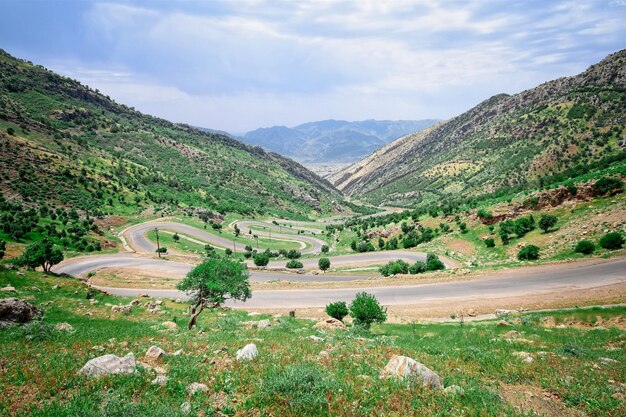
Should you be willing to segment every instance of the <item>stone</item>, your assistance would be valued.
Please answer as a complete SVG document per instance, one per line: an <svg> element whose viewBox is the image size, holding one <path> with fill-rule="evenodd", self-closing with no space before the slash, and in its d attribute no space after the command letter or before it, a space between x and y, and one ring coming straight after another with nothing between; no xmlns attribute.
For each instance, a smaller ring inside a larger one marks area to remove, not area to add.
<svg viewBox="0 0 626 417"><path fill-rule="evenodd" d="M497 309L495 312L496 317L500 317L512 314L515 314L519 312L516 310L501 309Z"/></svg>
<svg viewBox="0 0 626 417"><path fill-rule="evenodd" d="M58 284L54 285L52 288L53 290L57 290L61 288L62 287Z"/></svg>
<svg viewBox="0 0 626 417"><path fill-rule="evenodd" d="M333 332L338 329L344 329L346 328L344 324L344 323L339 320L332 318L328 318L330 319L323 320L317 323L313 326L313 329Z"/></svg>
<svg viewBox="0 0 626 417"><path fill-rule="evenodd" d="M193 395L198 392L207 392L209 389L207 385L200 383L195 382L190 384L189 384L186 389L188 394Z"/></svg>
<svg viewBox="0 0 626 417"><path fill-rule="evenodd" d="M23 300L15 298L7 298L3 299L0 299L0 327L13 325L19 323L27 323L37 318L42 316L43 312L38 308Z"/></svg>
<svg viewBox="0 0 626 417"><path fill-rule="evenodd" d="M189 402L183 402L180 407L182 415L183 414L189 414L191 411L192 406L191 405Z"/></svg>
<svg viewBox="0 0 626 417"><path fill-rule="evenodd" d="M326 339L313 335L312 335L308 337L308 339L316 343L322 342Z"/></svg>
<svg viewBox="0 0 626 417"><path fill-rule="evenodd" d="M163 326L170 330L178 330L178 326L176 323L169 321L165 322L163 322L162 325Z"/></svg>
<svg viewBox="0 0 626 417"><path fill-rule="evenodd" d="M70 332L74 330L73 326L68 323L64 323L66 322L62 323L58 323L55 325L55 329L59 331L65 331Z"/></svg>
<svg viewBox="0 0 626 417"><path fill-rule="evenodd" d="M502 337L508 339L517 337L521 334L518 331L512 330L502 335Z"/></svg>
<svg viewBox="0 0 626 417"><path fill-rule="evenodd" d="M9 285L5 286L7 287L0 288L0 291L13 293L16 294L17 292L17 291L13 286Z"/></svg>
<svg viewBox="0 0 626 417"><path fill-rule="evenodd" d="M443 384L439 376L427 367L411 358L404 356L393 356L380 374L380 378L397 378L405 380L435 389L443 389Z"/></svg>
<svg viewBox="0 0 626 417"><path fill-rule="evenodd" d="M616 363L618 363L618 361L610 358L602 357L600 359L599 357L599 362L606 365Z"/></svg>
<svg viewBox="0 0 626 417"><path fill-rule="evenodd" d="M461 396L465 394L465 392L463 388L457 385L450 385L443 390L444 394L454 396Z"/></svg>
<svg viewBox="0 0 626 417"><path fill-rule="evenodd" d="M154 385L165 386L167 382L169 379L170 378L164 375L158 375L155 379L151 381L151 384Z"/></svg>
<svg viewBox="0 0 626 417"><path fill-rule="evenodd" d="M497 326L504 327L511 326L511 324L504 320L501 320L497 322Z"/></svg>
<svg viewBox="0 0 626 417"><path fill-rule="evenodd" d="M256 345L251 343L238 350L236 353L236 357L237 361L250 360L255 359L258 355L258 350Z"/></svg>
<svg viewBox="0 0 626 417"><path fill-rule="evenodd" d="M132 311L132 307L129 305L113 305L111 308L112 312L117 313L117 312L122 313L129 313Z"/></svg>
<svg viewBox="0 0 626 417"><path fill-rule="evenodd" d="M135 372L136 364L137 366L136 360L133 354L130 353L121 358L115 355L109 354L92 359L85 364L79 372L89 377L97 377L112 374L130 374Z"/></svg>
<svg viewBox="0 0 626 417"><path fill-rule="evenodd" d="M128 304L132 306L137 306L141 304L141 301L138 299L134 299Z"/></svg>
<svg viewBox="0 0 626 417"><path fill-rule="evenodd" d="M471 317L475 317L477 316L477 312L473 309L469 309L467 313L468 316Z"/></svg>
<svg viewBox="0 0 626 417"><path fill-rule="evenodd" d="M258 316L262 314L261 313L255 312L249 312L248 315L250 317Z"/></svg>
<svg viewBox="0 0 626 417"><path fill-rule="evenodd" d="M271 322L267 319L262 320L258 321L257 326L257 328L262 329L271 328L272 326Z"/></svg>
<svg viewBox="0 0 626 417"><path fill-rule="evenodd" d="M145 298L149 298L149 295L145 293L143 294L142 294L138 297Z"/></svg>
<svg viewBox="0 0 626 417"><path fill-rule="evenodd" d="M330 355L328 351L324 350L319 352L318 356L324 358L328 358Z"/></svg>
<svg viewBox="0 0 626 417"><path fill-rule="evenodd" d="M172 356L178 356L182 354L183 353L183 349L180 349L178 350L173 353L172 352Z"/></svg>
<svg viewBox="0 0 626 417"><path fill-rule="evenodd" d="M144 359L150 361L160 361L163 357L167 355L167 353L162 349L157 346L151 346L147 351L145 355Z"/></svg>

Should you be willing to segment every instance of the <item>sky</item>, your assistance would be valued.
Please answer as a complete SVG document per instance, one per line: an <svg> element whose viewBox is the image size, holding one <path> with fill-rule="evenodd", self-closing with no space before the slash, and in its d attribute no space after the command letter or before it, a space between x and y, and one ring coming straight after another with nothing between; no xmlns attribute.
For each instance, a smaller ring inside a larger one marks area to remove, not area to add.
<svg viewBox="0 0 626 417"><path fill-rule="evenodd" d="M508 0L368 0L346 1L320 0L97 1L29 0L0 0L0 49L76 79L135 109L176 122L237 133L274 125L293 125L324 119L445 119L459 114L497 93L516 93L549 80L578 73L613 52L626 48L626 0L587 1L533 0L520 1Z"/></svg>

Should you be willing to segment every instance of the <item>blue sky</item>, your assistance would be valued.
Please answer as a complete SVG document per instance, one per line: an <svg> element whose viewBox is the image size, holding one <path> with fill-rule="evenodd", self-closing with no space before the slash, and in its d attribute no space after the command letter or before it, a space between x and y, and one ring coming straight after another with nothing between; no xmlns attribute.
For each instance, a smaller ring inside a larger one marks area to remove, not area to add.
<svg viewBox="0 0 626 417"><path fill-rule="evenodd" d="M626 47L626 0L579 1L495 1L373 0L343 1L321 0L107 1L1 0L0 5L0 47L17 56L32 61L79 80L139 110L175 121L239 133L259 127L281 124L290 125L329 118L353 120L447 118L459 114L492 95L502 92L514 93L558 77L576 74L611 53Z"/></svg>

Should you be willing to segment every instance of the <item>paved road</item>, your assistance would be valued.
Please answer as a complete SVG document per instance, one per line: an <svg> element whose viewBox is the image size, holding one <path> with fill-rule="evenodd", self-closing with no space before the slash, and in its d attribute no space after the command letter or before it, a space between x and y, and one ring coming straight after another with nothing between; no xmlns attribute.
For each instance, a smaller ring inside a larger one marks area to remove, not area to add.
<svg viewBox="0 0 626 417"><path fill-rule="evenodd" d="M366 291L374 295L385 305L413 305L436 300L465 300L473 298L497 298L507 296L517 296L570 289L587 289L626 282L626 259L623 258L589 265L589 261L575 262L567 264L536 267L528 267L502 272L497 272L488 277L472 280L408 286L382 287L351 289L255 291L252 298L244 303L230 303L230 305L248 308L299 308L322 307L330 302L339 300L350 301L357 292ZM112 288L101 288L113 294L132 297L142 293L147 293L153 297L172 298L184 298L184 294L174 290L143 290Z"/></svg>
<svg viewBox="0 0 626 417"><path fill-rule="evenodd" d="M280 233L286 227L282 226L277 226L273 224L259 221L245 221L240 221L234 222L241 230L242 234L247 235L249 234L250 226L264 227L267 228L272 229L271 238L306 243L309 247L301 251L303 254L320 253L322 246L326 244L326 242L314 237L309 236ZM253 230L252 234L265 237L269 237L270 235L269 231L261 230ZM315 230L321 234L321 230L302 228L292 229L293 230Z"/></svg>

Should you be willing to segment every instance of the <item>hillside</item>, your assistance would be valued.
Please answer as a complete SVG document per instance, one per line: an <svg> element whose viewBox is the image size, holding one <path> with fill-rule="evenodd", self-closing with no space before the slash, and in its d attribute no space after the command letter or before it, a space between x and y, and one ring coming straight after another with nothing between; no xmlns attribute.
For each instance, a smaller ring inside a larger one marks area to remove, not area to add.
<svg viewBox="0 0 626 417"><path fill-rule="evenodd" d="M137 214L148 208L198 207L218 212L269 213L293 217L305 217L314 210L322 213L340 209L341 196L333 186L298 164L277 154L244 144L226 136L202 131L140 113L131 108L116 103L102 93L31 63L17 59L0 50L0 168L3 178L0 190L7 198L32 206L48 205L70 207L96 214Z"/></svg>
<svg viewBox="0 0 626 417"><path fill-rule="evenodd" d="M276 126L268 128L261 128L247 133L241 138L244 142L291 157L299 161L319 163L324 162L354 162L380 147L401 136L419 131L432 125L438 121L428 119L415 121L403 120L396 121L382 120L370 120L351 122L340 120L326 120L302 124L291 128L283 126Z"/></svg>
<svg viewBox="0 0 626 417"><path fill-rule="evenodd" d="M393 205L427 205L465 196L490 193L509 188L542 185L558 174L572 172L578 175L596 165L603 165L607 158L619 164L624 162L626 111L626 49L611 55L577 76L554 80L515 95L500 94L490 98L465 113L423 131L403 137L381 148L364 159L328 177L336 186L350 196L358 196L371 203Z"/></svg>

